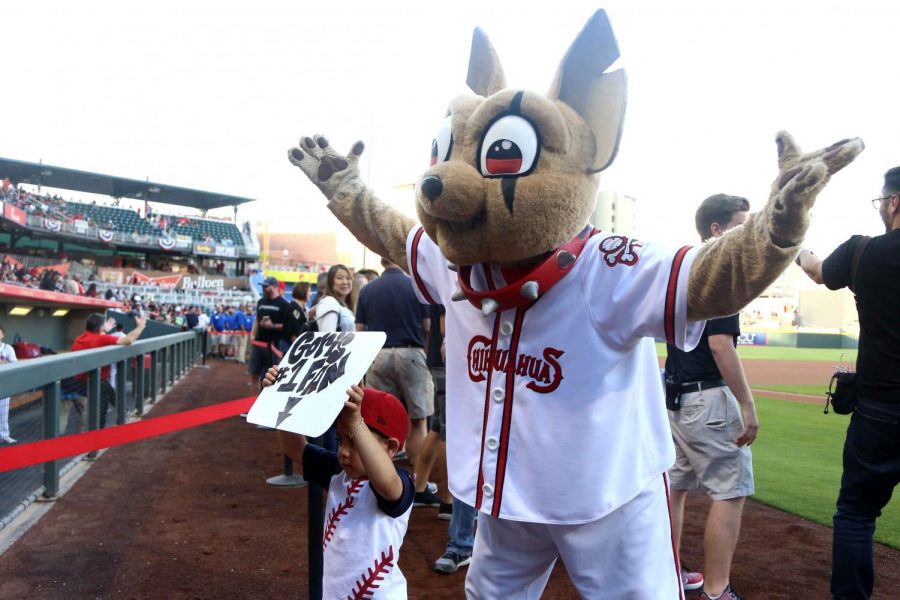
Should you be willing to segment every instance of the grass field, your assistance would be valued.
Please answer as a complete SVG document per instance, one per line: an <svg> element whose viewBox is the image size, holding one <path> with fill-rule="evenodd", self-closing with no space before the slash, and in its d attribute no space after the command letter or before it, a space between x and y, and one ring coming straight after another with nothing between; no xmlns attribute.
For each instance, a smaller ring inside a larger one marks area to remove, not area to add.
<svg viewBox="0 0 900 600"><path fill-rule="evenodd" d="M855 364L857 353L857 349L833 349L777 347L771 346L738 346L738 354L743 359L756 359L790 361L825 361L837 364L842 362L851 366ZM661 357L666 357L666 348L664 343L657 343L657 354Z"/></svg>
<svg viewBox="0 0 900 600"><path fill-rule="evenodd" d="M823 415L823 404L784 400L755 396L761 427L759 436L753 445L754 472L756 483L756 500L818 523L831 527L842 471L842 450L850 417L831 413ZM853 349L818 349L751 346L738 346L738 352L743 360L823 361L835 364L842 363L852 367L855 363L857 351ZM875 540L900 549L900 494L896 494L877 522ZM827 385L792 385L759 382L753 388L819 396L823 398ZM656 344L659 357L666 356L665 344Z"/></svg>
<svg viewBox="0 0 900 600"><path fill-rule="evenodd" d="M830 413L824 416L821 405L765 398L756 398L761 427L759 436L753 445L754 472L756 480L756 500L830 527L840 483L842 467L842 449L849 417ZM876 541L900 549L900 498L896 494L877 522ZM807 393L797 386L782 386L786 392Z"/></svg>
<svg viewBox="0 0 900 600"><path fill-rule="evenodd" d="M790 385L768 384L762 384L760 385L752 385L753 389L777 391L816 396L821 397L824 405L824 398L828 386L820 384L814 385Z"/></svg>

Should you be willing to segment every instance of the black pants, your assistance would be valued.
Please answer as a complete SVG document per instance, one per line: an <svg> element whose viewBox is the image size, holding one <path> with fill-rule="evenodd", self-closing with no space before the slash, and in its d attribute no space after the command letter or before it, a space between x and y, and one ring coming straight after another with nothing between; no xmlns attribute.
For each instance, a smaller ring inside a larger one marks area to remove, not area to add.
<svg viewBox="0 0 900 600"><path fill-rule="evenodd" d="M99 428L105 428L109 408L116 405L116 391L106 377L100 381L100 403ZM86 397L88 396L87 381L80 381L73 378L61 382L62 390L66 393L74 393Z"/></svg>
<svg viewBox="0 0 900 600"><path fill-rule="evenodd" d="M843 474L836 512L833 518L833 552L831 589L833 598L841 600L868 599L871 595L874 583L873 539L876 519L891 498L894 489L900 481L900 403L888 403L860 398L849 425L843 453Z"/></svg>

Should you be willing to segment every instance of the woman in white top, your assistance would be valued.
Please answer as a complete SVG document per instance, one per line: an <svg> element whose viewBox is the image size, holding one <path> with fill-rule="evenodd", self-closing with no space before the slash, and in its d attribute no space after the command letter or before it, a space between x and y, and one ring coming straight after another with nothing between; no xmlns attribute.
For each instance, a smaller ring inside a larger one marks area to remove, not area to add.
<svg viewBox="0 0 900 600"><path fill-rule="evenodd" d="M17 441L10 436L10 431L8 419L10 397L0 399L0 443L7 444L11 444ZM0 326L0 365L16 362L17 359L13 348L8 344L3 343L4 333L2 326Z"/></svg>
<svg viewBox="0 0 900 600"><path fill-rule="evenodd" d="M347 331L355 331L355 319L352 293L353 289L353 276L345 265L333 265L328 272L325 290L320 290L320 299L310 312L310 316L316 320L319 332Z"/></svg>

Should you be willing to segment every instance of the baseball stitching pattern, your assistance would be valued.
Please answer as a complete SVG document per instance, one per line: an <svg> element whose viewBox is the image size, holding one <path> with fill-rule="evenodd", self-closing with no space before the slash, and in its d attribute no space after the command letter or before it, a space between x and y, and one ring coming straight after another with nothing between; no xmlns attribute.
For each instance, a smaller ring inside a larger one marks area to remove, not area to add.
<svg viewBox="0 0 900 600"><path fill-rule="evenodd" d="M345 501L340 503L334 508L328 516L323 538L323 550L333 538L336 527L342 516L347 514L349 510L355 506L355 496L361 489L365 478L353 480L347 488L347 497Z"/></svg>
<svg viewBox="0 0 900 600"><path fill-rule="evenodd" d="M374 566L367 569L367 573L364 573L361 578L356 581L356 585L353 589L351 595L348 595L347 600L355 600L371 598L380 586L380 582L384 579L384 576L394 567L394 558L393 545L389 546L387 554L382 551L380 559L375 559Z"/></svg>

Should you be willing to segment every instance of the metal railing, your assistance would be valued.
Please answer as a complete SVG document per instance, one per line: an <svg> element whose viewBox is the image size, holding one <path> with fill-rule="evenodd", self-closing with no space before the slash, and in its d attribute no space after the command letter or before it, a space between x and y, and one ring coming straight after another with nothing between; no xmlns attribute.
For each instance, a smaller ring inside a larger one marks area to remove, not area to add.
<svg viewBox="0 0 900 600"><path fill-rule="evenodd" d="M135 342L129 346L121 345L43 357L0 366L0 399L36 389L42 391L43 439L51 439L60 436L60 416L61 380L87 372L87 386L88 430L98 430L100 422L101 369L113 363L117 366L115 387L116 393L116 424L125 424L127 416L128 394L127 380L129 360L136 359L132 389L135 411L139 415L143 415L145 398L152 403L182 375L186 374L201 355L201 337L195 332L182 332ZM56 460L43 463L43 497L54 498L59 490L59 468ZM144 365L147 354L150 358L148 370Z"/></svg>

